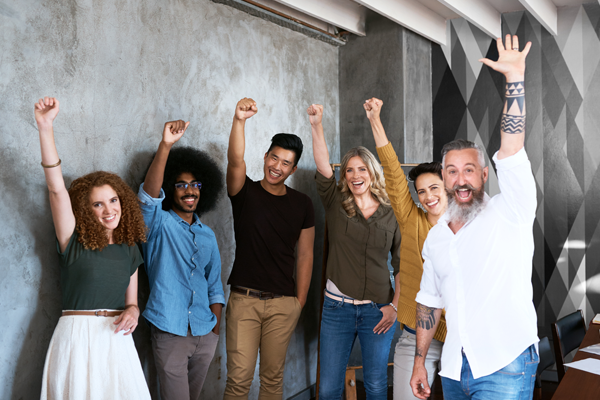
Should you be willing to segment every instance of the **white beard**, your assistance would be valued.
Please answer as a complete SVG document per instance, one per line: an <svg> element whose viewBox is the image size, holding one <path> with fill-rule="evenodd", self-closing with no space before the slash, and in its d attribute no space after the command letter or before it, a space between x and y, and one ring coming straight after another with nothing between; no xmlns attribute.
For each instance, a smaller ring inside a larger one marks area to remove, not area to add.
<svg viewBox="0 0 600 400"><path fill-rule="evenodd" d="M473 196L473 202L469 205L462 205L456 202L454 197L454 193L448 195L448 206L446 212L448 221L454 223L463 225L474 219L485 207L487 202L483 196L479 197Z"/></svg>

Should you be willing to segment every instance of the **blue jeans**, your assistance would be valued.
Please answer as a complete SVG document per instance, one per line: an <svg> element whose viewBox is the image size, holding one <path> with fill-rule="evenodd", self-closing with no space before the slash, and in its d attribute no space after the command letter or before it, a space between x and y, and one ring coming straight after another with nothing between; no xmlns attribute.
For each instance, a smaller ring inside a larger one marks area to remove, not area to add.
<svg viewBox="0 0 600 400"><path fill-rule="evenodd" d="M389 305L373 303L361 305L355 305L334 300L325 296L323 308L320 337L320 375L319 396L320 400L340 400L343 392L346 368L353 345L357 335L360 341L362 353L364 384L368 400L387 400L387 364L391 348L391 344L397 324L397 322L384 334L374 334L373 329L379 322L383 315L379 308Z"/></svg>
<svg viewBox="0 0 600 400"><path fill-rule="evenodd" d="M532 400L539 357L533 344L509 365L490 375L474 379L466 357L463 353L463 363L460 382L442 376L442 384L445 399L450 400L475 399L496 400Z"/></svg>

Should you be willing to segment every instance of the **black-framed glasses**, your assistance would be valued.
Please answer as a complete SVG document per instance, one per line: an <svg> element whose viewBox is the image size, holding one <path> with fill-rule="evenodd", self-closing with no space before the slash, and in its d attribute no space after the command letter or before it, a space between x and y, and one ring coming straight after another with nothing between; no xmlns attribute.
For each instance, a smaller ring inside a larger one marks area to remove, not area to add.
<svg viewBox="0 0 600 400"><path fill-rule="evenodd" d="M187 190L190 186L194 189L198 189L199 191L202 187L202 183L200 182L194 181L196 182L184 183L177 183L175 184L175 188L179 190Z"/></svg>

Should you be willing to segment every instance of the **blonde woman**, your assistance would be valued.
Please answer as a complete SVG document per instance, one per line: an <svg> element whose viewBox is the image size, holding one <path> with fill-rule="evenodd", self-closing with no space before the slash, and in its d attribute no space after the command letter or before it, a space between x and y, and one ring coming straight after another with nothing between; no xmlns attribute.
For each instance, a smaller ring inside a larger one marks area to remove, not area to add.
<svg viewBox="0 0 600 400"><path fill-rule="evenodd" d="M329 163L329 157L321 122L324 108L320 105L311 105L307 110L312 128L313 152L317 168L316 179L318 191L325 209L328 229L329 251L325 299L323 307L320 337L320 378L319 397L323 400L339 400L342 395L345 371L353 344L357 337L361 343L364 383L368 400L387 400L387 363L396 326L396 308L399 292L393 289L387 262L391 252L396 286L397 288L400 241L400 231L387 195L381 167L371 152L363 147L352 148L343 158L340 173L340 181L336 184L335 177Z"/></svg>

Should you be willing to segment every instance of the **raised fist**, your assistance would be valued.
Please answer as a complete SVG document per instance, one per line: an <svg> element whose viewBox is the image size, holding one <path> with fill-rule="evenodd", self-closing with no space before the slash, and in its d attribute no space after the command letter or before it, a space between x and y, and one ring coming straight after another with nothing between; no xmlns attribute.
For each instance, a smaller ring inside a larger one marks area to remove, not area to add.
<svg viewBox="0 0 600 400"><path fill-rule="evenodd" d="M243 98L237 103L235 113L235 118L241 121L245 121L246 119L250 118L255 115L258 111L256 102L250 98Z"/></svg>
<svg viewBox="0 0 600 400"><path fill-rule="evenodd" d="M313 104L307 108L307 111L311 125L317 125L321 123L322 122L323 110L323 105Z"/></svg>
<svg viewBox="0 0 600 400"><path fill-rule="evenodd" d="M166 122L164 127L163 134L163 142L169 144L173 144L179 140L183 135L190 123L189 121L185 122L182 120L178 120L176 121L172 121Z"/></svg>
<svg viewBox="0 0 600 400"><path fill-rule="evenodd" d="M51 125L53 121L57 115L59 111L59 102L56 98L50 97L45 97L34 104L36 105L34 107L35 118L38 125Z"/></svg>
<svg viewBox="0 0 600 400"><path fill-rule="evenodd" d="M375 98L371 98L371 99L365 101L363 105L364 108L368 119L371 120L374 118L379 118L382 105L383 105L383 101L379 99Z"/></svg>

